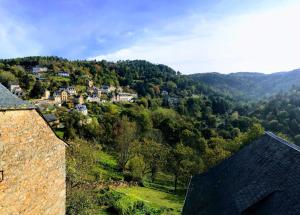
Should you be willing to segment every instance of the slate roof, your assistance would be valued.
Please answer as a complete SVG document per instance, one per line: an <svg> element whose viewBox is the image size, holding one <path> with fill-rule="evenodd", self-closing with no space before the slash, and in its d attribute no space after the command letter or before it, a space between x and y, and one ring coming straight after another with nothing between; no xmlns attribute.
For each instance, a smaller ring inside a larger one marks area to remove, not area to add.
<svg viewBox="0 0 300 215"><path fill-rule="evenodd" d="M49 122L53 122L58 120L56 116L52 114L44 114L43 116L46 121Z"/></svg>
<svg viewBox="0 0 300 215"><path fill-rule="evenodd" d="M9 110L18 109L16 110L23 109L34 109L35 107L35 106L26 101L24 101L13 94L6 88L0 83L0 110Z"/></svg>
<svg viewBox="0 0 300 215"><path fill-rule="evenodd" d="M287 142L270 132L266 132L261 138L246 146L234 155L208 171L208 172L194 176L191 180L187 193L183 210L183 215L212 215L216 214L227 215L252 214L262 214L266 215L270 214L274 215L281 214L300 214L300 147Z"/></svg>

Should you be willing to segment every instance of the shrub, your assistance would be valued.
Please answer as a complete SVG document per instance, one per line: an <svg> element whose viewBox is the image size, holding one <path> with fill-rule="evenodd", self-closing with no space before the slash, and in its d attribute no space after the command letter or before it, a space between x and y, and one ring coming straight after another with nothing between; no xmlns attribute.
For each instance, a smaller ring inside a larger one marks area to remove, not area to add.
<svg viewBox="0 0 300 215"><path fill-rule="evenodd" d="M107 189L103 189L97 197L97 203L102 206L112 206L114 202L118 201L121 197L125 195L119 192L114 191L110 191L107 187Z"/></svg>
<svg viewBox="0 0 300 215"><path fill-rule="evenodd" d="M88 212L93 206L93 202L91 198L87 193L80 191L76 191L72 193L71 193L68 197L66 213L68 215L87 215L90 213Z"/></svg>
<svg viewBox="0 0 300 215"><path fill-rule="evenodd" d="M113 204L113 208L116 213L120 215L129 215L133 214L138 215L158 215L162 213L160 210L153 208L149 206L142 201L136 200L131 197L125 195L123 196Z"/></svg>

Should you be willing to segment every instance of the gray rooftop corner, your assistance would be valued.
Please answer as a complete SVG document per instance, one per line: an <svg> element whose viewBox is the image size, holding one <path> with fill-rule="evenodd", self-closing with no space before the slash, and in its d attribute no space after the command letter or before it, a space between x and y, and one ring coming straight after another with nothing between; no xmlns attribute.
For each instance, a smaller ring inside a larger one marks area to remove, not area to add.
<svg viewBox="0 0 300 215"><path fill-rule="evenodd" d="M35 106L30 103L19 98L13 94L5 87L0 83L0 110L12 110L31 109L36 109L36 106Z"/></svg>
<svg viewBox="0 0 300 215"><path fill-rule="evenodd" d="M194 214L208 215L219 214L229 215L250 214L300 214L300 147L290 143L270 132L265 132L264 135L246 146L236 153L205 173L192 176L185 200L183 211L183 215Z"/></svg>

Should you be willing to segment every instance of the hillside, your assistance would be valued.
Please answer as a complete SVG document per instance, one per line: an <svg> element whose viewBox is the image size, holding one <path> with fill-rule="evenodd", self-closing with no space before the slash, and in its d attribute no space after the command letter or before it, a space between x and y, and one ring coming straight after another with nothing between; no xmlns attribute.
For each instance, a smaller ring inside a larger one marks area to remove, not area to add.
<svg viewBox="0 0 300 215"><path fill-rule="evenodd" d="M28 57L0 61L0 81L18 96L31 101L38 105L42 114L47 117L58 135L70 144L67 150L67 215L89 214L92 209L94 215L103 210L115 214L179 214L185 189L192 175L203 172L217 164L263 133L263 129L256 119L246 116L243 108L230 96L212 87L181 74L166 66L153 64L142 60L113 62L101 61L71 61L56 57Z"/></svg>
<svg viewBox="0 0 300 215"><path fill-rule="evenodd" d="M269 74L257 73L234 73L228 74L210 73L194 74L189 76L192 78L208 85L221 91L226 92L240 99L247 100L247 99L254 100L265 98L273 95L279 92L285 92L290 89L294 86L298 86L300 79L300 68L292 71Z"/></svg>
<svg viewBox="0 0 300 215"><path fill-rule="evenodd" d="M249 115L258 118L262 124L266 129L274 132L280 135L286 139L299 145L300 143L300 96L300 87L293 87L292 89L284 93L279 93L265 100L258 103L252 104L252 108L250 108Z"/></svg>

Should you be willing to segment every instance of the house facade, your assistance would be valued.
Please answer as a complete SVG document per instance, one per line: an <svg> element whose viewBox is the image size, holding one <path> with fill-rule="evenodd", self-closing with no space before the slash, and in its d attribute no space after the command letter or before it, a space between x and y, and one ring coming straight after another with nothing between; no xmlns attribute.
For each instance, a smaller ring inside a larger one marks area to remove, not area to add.
<svg viewBox="0 0 300 215"><path fill-rule="evenodd" d="M24 96L24 92L20 86L21 85L15 84L11 84L10 87L10 92L19 97L20 97Z"/></svg>
<svg viewBox="0 0 300 215"><path fill-rule="evenodd" d="M137 99L137 94L125 93L118 93L116 96L114 101L117 102L132 102L136 97Z"/></svg>
<svg viewBox="0 0 300 215"><path fill-rule="evenodd" d="M48 70L48 68L46 67L36 66L32 68L32 72L35 74L42 73L43 72L47 72Z"/></svg>
<svg viewBox="0 0 300 215"><path fill-rule="evenodd" d="M77 104L75 107L76 111L77 111L82 114L86 116L88 115L88 110L86 106L87 105Z"/></svg>
<svg viewBox="0 0 300 215"><path fill-rule="evenodd" d="M71 75L69 73L64 71L60 71L59 73L58 71L58 76L63 77L68 77Z"/></svg>
<svg viewBox="0 0 300 215"><path fill-rule="evenodd" d="M65 162L65 150L66 144L58 138L34 106L18 98L9 92L4 86L0 84L0 214L11 215L29 215L33 214L54 215L61 215L65 214L66 195L66 186L65 179L66 175Z"/></svg>
<svg viewBox="0 0 300 215"><path fill-rule="evenodd" d="M61 94L61 98L62 102L67 102L68 100L68 93L66 91L62 91Z"/></svg>

